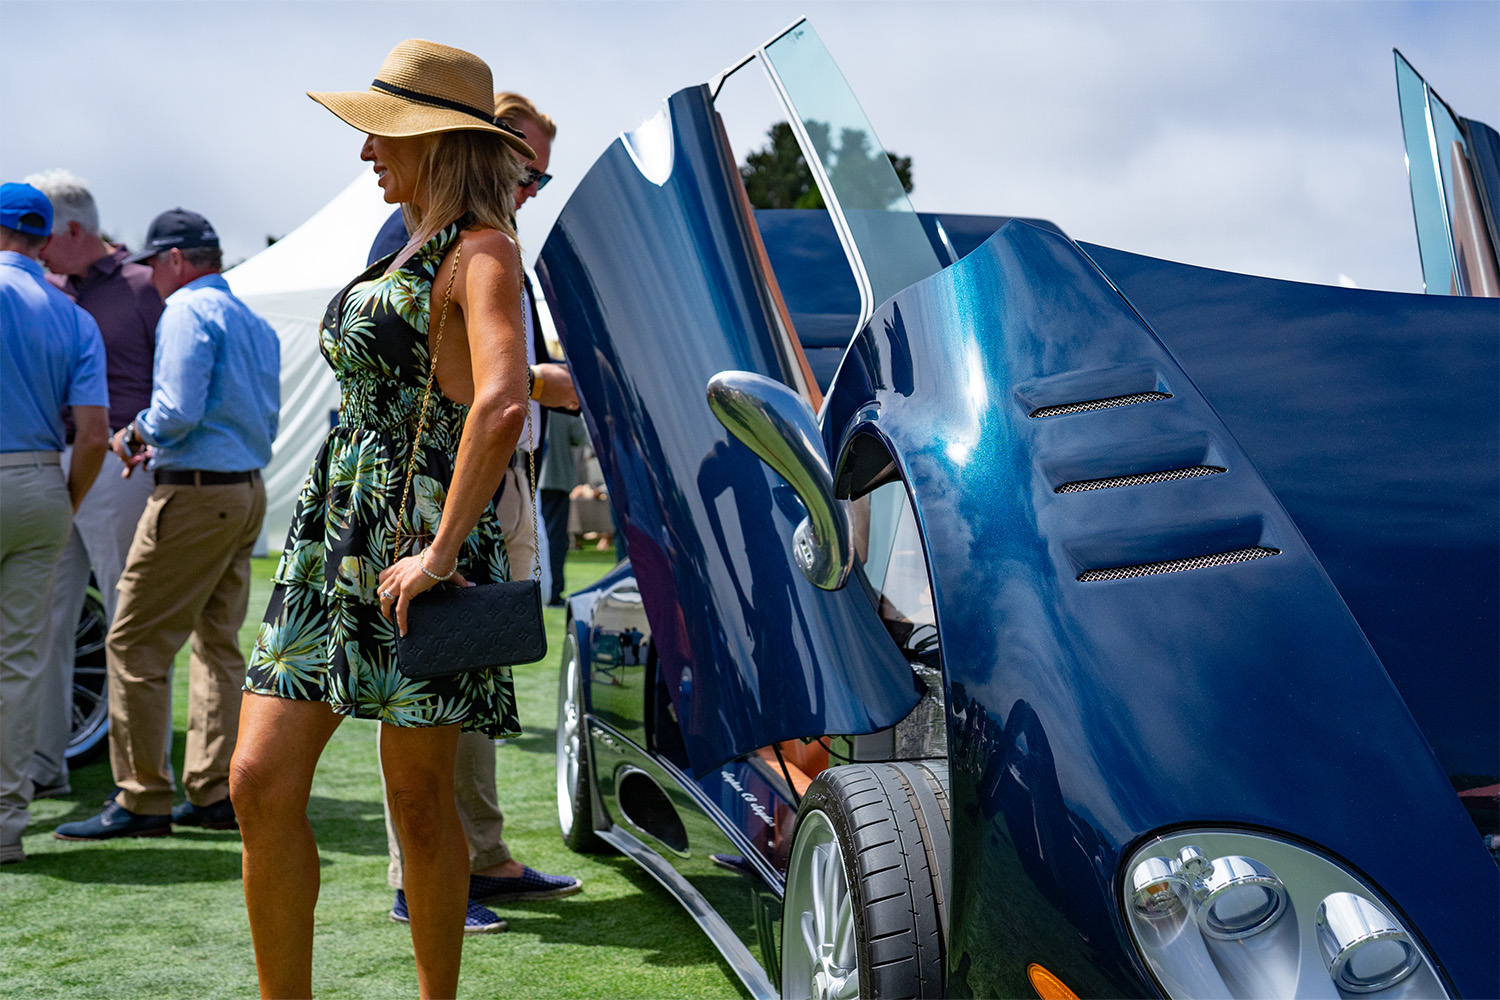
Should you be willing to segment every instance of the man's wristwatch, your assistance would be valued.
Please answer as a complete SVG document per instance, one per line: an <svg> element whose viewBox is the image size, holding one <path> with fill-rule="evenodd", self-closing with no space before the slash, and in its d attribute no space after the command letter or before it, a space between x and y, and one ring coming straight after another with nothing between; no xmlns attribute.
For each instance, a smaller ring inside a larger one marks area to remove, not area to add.
<svg viewBox="0 0 1500 1000"><path fill-rule="evenodd" d="M141 439L136 427L135 422L132 420L124 429L122 437L122 443L127 451L132 454L136 453L140 449L144 447L144 443Z"/></svg>

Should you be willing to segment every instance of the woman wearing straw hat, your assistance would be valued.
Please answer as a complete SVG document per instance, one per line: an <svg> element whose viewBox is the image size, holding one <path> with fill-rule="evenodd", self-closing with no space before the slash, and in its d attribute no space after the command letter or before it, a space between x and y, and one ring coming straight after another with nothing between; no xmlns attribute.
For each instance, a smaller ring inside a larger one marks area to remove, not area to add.
<svg viewBox="0 0 1500 1000"><path fill-rule="evenodd" d="M454 752L461 728L503 738L520 732L510 672L505 667L418 683L395 669L394 630L405 631L409 602L442 580L488 582L509 579L510 571L493 501L523 427L528 391L520 292L521 265L513 227L514 191L532 151L521 135L493 120L490 68L467 51L410 39L393 49L368 91L308 95L367 135L360 157L372 163L387 202L401 204L412 239L401 251L372 265L333 299L320 330L321 349L341 381L341 412L300 493L270 602L248 671L230 790L243 834L245 891L262 997L310 997L313 921L319 878L318 854L305 811L317 758L344 715L380 719L381 752L391 811L404 848L407 900L421 996L455 996L467 906L468 853L453 800Z"/></svg>

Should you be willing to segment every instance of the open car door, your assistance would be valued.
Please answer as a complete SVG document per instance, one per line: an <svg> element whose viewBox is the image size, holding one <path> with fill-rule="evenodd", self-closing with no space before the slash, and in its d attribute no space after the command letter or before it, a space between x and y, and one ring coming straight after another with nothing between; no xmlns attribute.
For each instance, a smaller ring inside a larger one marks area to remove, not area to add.
<svg viewBox="0 0 1500 1000"><path fill-rule="evenodd" d="M901 721L918 701L921 689L860 586L820 590L793 563L793 533L807 514L792 488L714 418L704 392L713 375L728 370L757 373L785 384L815 406L818 398L771 271L708 85L675 93L653 119L615 141L591 168L563 210L540 255L537 271L571 368L651 627L659 669L678 716L689 760L696 774L761 747L796 737L874 732ZM801 87L836 102L854 102L841 75L816 70L826 53L804 22L766 46L797 57L786 66L811 70ZM905 231L928 247L929 265L886 264L890 282L915 280L939 268L937 259L907 203L905 219L855 219L855 225ZM771 76L794 121L802 121L783 81ZM856 254L846 217L839 218L843 249ZM879 299L862 286L863 318Z"/></svg>

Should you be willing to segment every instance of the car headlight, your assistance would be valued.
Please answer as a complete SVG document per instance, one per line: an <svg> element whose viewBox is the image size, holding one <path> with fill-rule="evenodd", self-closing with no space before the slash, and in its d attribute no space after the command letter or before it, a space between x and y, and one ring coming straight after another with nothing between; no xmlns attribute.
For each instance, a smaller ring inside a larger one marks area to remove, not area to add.
<svg viewBox="0 0 1500 1000"><path fill-rule="evenodd" d="M1267 835L1220 829L1184 831L1146 841L1129 856L1123 870L1123 908L1137 949L1169 997L1235 997L1377 998L1448 997L1429 958L1376 889L1336 863L1304 846Z"/></svg>

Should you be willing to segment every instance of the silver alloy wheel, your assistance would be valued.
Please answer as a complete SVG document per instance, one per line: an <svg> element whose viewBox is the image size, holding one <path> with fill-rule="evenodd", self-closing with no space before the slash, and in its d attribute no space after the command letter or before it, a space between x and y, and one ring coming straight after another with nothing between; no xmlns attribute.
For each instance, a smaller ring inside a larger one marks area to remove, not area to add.
<svg viewBox="0 0 1500 1000"><path fill-rule="evenodd" d="M65 755L70 766L82 766L106 749L109 724L108 691L104 648L108 625L103 597L90 580L75 631L75 660L73 672L70 729Z"/></svg>
<svg viewBox="0 0 1500 1000"><path fill-rule="evenodd" d="M783 1000L853 1000L860 996L859 976L852 896L839 840L825 812L813 809L800 820L789 864L783 917L782 992Z"/></svg>
<svg viewBox="0 0 1500 1000"><path fill-rule="evenodd" d="M581 761L580 750L582 718L581 675L576 642L570 634L564 641L564 664L559 683L558 712L556 739L557 805L561 831L565 841L572 834L574 825L580 818L575 814ZM590 817L582 817L586 822Z"/></svg>

